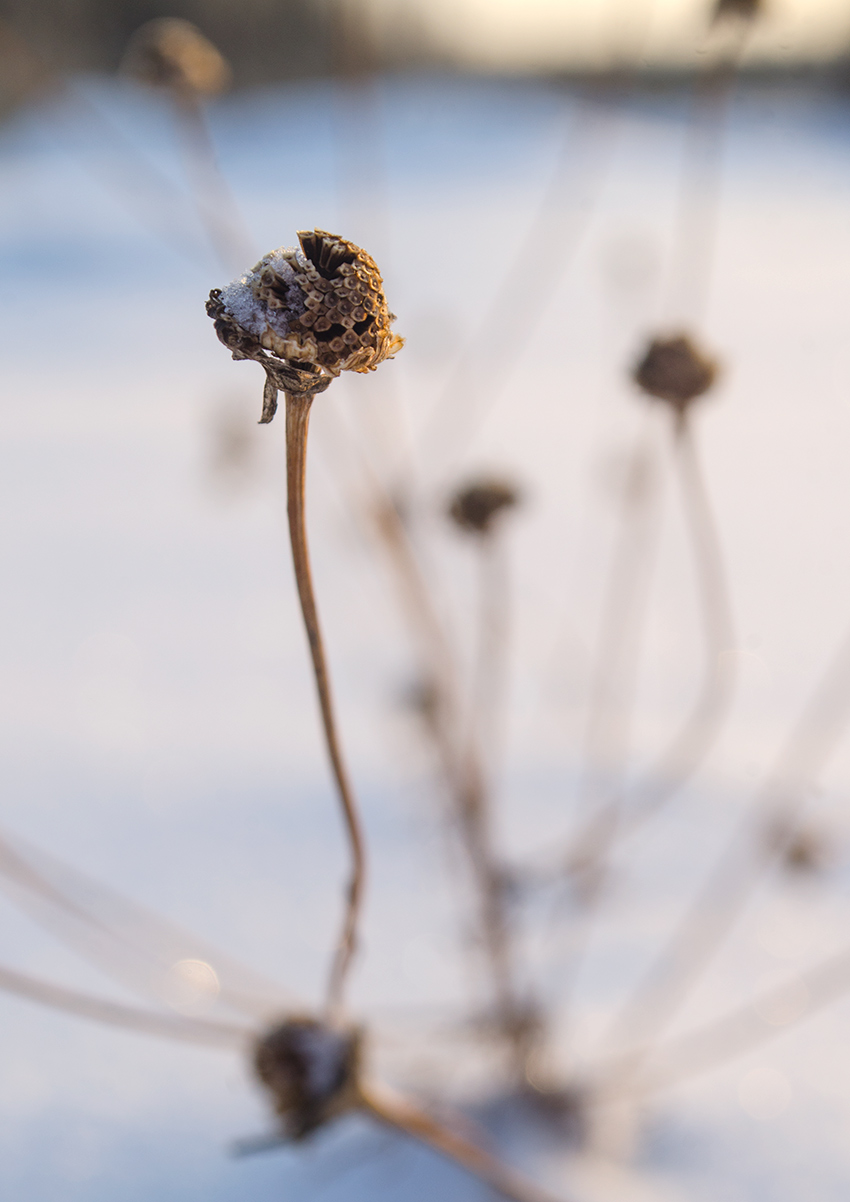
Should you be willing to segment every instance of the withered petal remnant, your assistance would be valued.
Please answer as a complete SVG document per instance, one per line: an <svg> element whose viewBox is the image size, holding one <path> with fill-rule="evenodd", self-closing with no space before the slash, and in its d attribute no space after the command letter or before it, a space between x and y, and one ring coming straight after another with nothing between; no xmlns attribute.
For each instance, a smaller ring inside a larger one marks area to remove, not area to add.
<svg viewBox="0 0 850 1202"><path fill-rule="evenodd" d="M718 369L717 362L698 349L687 335L682 334L667 338L652 339L633 372L633 379L643 391L672 405L681 415L691 403L710 388L716 379Z"/></svg>
<svg viewBox="0 0 850 1202"><path fill-rule="evenodd" d="M321 230L299 231L300 249L283 247L267 254L250 270L223 289L212 289L206 311L214 321L217 335L236 359L252 359L262 364L268 376L262 421L271 420L276 402L272 394L276 389L293 393L321 392L341 371L369 372L400 349L404 340L390 330L395 317L389 310L383 290L383 280L372 257L352 242Z"/></svg>

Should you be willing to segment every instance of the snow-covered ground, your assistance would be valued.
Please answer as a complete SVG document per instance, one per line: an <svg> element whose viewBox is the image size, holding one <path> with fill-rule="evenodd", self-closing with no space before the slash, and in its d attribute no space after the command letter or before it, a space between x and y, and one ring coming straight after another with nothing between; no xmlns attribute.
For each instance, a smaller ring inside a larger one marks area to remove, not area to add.
<svg viewBox="0 0 850 1202"><path fill-rule="evenodd" d="M511 529L514 623L511 696L501 798L504 841L517 855L549 850L570 828L599 616L616 530L623 465L637 436L649 441L664 506L632 743L636 764L649 761L691 699L702 664L693 574L668 459L666 415L640 402L625 377L645 335L677 317L667 304L686 101L675 94L615 104L541 85L408 79L352 97L315 83L223 100L210 115L216 148L258 255L316 226L363 243L379 261L407 348L372 377L341 380L315 404L309 502L315 569L352 773L362 796L373 861L364 946L354 985L356 1010L399 1040L419 1038L411 1074L428 1079L424 1016L459 1008L468 982L425 758L399 701L412 676L411 653L384 567L355 510L357 466L365 455L387 480L413 480L429 508L422 532L458 642L468 634L475 579L468 544L445 530L440 508L451 485L482 466L509 473L526 495ZM0 453L0 742L2 825L262 969L308 1001L318 999L338 917L345 858L321 746L285 543L282 421L258 430L262 373L228 358L203 311L207 292L235 274L217 262L197 221L167 103L111 81L81 80L73 93L13 115L0 130L3 389ZM732 582L740 690L712 759L669 813L630 841L578 990L588 1048L694 890L841 641L850 615L850 347L849 102L832 95L764 88L739 95L729 126L711 296L701 338L724 362L722 384L700 410L697 428ZM37 1202L314 1198L473 1199L484 1189L428 1155L353 1121L305 1151L229 1160L227 1142L268 1129L263 1102L236 1058L97 1027L0 995L0 1195ZM563 1168L577 1198L792 1202L845 1199L850 1172L849 1004L841 1003L781 1039L653 1101L624 1163L582 1159ZM814 804L837 849L834 866L814 881L770 881L681 1019L704 1018L841 945L849 914L844 863L850 739L822 774ZM119 999L118 990L4 902L0 924L0 962Z"/></svg>

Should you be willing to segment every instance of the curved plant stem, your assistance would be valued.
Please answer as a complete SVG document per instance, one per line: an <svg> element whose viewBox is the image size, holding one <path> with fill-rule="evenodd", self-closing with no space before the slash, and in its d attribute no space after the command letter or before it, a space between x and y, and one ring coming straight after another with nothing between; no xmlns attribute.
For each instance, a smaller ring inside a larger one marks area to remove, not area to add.
<svg viewBox="0 0 850 1202"><path fill-rule="evenodd" d="M420 645L425 685L431 697L421 716L432 743L452 806L452 816L473 877L479 909L478 924L488 967L499 1030L509 1045L517 1075L522 1079L529 1050L530 1031L525 1010L518 1000L515 983L514 951L505 910L505 878L493 850L490 823L490 797L476 731L463 740L463 715L456 659L436 613L427 583L399 511L388 499L377 494L372 509L375 528L390 561L414 637Z"/></svg>
<svg viewBox="0 0 850 1202"><path fill-rule="evenodd" d="M514 1170L474 1142L441 1123L408 1099L381 1085L360 1085L361 1104L365 1110L382 1123L404 1133L440 1153L492 1187L498 1194L515 1202L557 1202L556 1196Z"/></svg>
<svg viewBox="0 0 850 1202"><path fill-rule="evenodd" d="M684 513L690 532L698 584L705 648L705 669L700 691L693 709L672 741L634 790L635 798L624 816L624 827L630 830L650 816L686 783L705 758L718 736L734 695L734 661L735 631L724 559L710 501L701 470L690 419L686 414L676 424L674 431L674 452L679 475Z"/></svg>
<svg viewBox="0 0 850 1202"><path fill-rule="evenodd" d="M635 690L635 683L654 548L657 537L657 488L652 477L654 469L645 437L641 432L630 458L629 474L623 494L620 528L612 562L603 610L591 695L586 741L583 793L592 804L591 812L570 841L566 856L567 869L582 885L586 903L597 893L596 887L602 859L616 835L623 804L623 780Z"/></svg>
<svg viewBox="0 0 850 1202"><path fill-rule="evenodd" d="M823 959L807 970L793 975L749 1001L694 1029L665 1042L653 1051L649 1065L636 1076L630 1071L633 1052L595 1069L602 1078L602 1084L595 1087L594 1094L606 1097L623 1093L648 1093L667 1088L697 1076L749 1052L759 1045L782 1035L846 995L850 989L850 949L846 948Z"/></svg>
<svg viewBox="0 0 850 1202"><path fill-rule="evenodd" d="M711 505L702 474L689 417L685 416L674 426L674 454L679 477L683 509L692 544L703 630L705 666L701 685L694 707L657 761L631 789L632 799L625 807L621 796L615 795L595 811L573 839L567 862L594 880L604 869L603 861L615 841L652 816L682 788L704 760L718 736L734 694L734 663L730 652L734 648L735 636L725 565Z"/></svg>
<svg viewBox="0 0 850 1202"><path fill-rule="evenodd" d="M608 1037L611 1044L637 1047L631 1055L631 1070L635 1072L648 1055L728 936L760 881L781 856L794 833L795 824L817 777L844 734L850 715L850 637L841 647L782 751L778 763L756 799L755 814L747 814L651 970L616 1019ZM765 830L785 831L785 837L765 839Z"/></svg>
<svg viewBox="0 0 850 1202"><path fill-rule="evenodd" d="M307 439L312 394L298 395L286 393L287 492L289 529L296 583L312 660L327 750L338 793L351 856L351 872L346 894L346 906L342 928L332 963L327 994L327 1009L334 1018L341 1012L346 978L357 943L357 930L364 889L366 868L364 842L357 805L348 777L339 742L324 649L312 583L305 523L305 478Z"/></svg>

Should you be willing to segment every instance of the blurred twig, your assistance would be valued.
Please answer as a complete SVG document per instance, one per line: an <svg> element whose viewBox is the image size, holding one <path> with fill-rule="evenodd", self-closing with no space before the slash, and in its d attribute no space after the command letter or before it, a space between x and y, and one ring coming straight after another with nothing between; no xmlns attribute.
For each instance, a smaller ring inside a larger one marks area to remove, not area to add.
<svg viewBox="0 0 850 1202"><path fill-rule="evenodd" d="M635 1070L672 1019L729 934L761 879L782 855L786 842L793 837L800 815L815 780L845 732L850 716L850 637L839 650L820 685L788 739L775 767L755 800L753 812L746 815L697 896L674 931L646 978L629 1000L605 1038L609 1045L640 1045L644 1050L635 1055ZM786 836L768 840L763 835L766 823Z"/></svg>
<svg viewBox="0 0 850 1202"><path fill-rule="evenodd" d="M589 1076L602 1082L594 1088L600 1096L605 1097L623 1092L647 1093L667 1088L717 1067L730 1060L746 1054L762 1043L779 1037L847 994L850 989L850 949L844 949L803 972L795 974L744 1004L694 1030L675 1037L649 1050L636 1049L590 1069ZM633 1071L635 1057L649 1060L636 1076Z"/></svg>

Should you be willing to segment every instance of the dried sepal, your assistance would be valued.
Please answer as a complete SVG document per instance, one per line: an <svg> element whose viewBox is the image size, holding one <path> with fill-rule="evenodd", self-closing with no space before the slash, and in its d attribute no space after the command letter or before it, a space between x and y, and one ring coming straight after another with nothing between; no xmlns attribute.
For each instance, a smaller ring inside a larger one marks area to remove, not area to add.
<svg viewBox="0 0 850 1202"><path fill-rule="evenodd" d="M332 377L324 375L318 367L309 363L293 363L267 354L258 341L236 322L226 310L221 298L221 290L213 288L206 303L206 312L213 320L216 333L219 339L230 351L234 360L250 359L259 363L266 373L263 397L263 406L260 425L271 422L277 410L277 393L282 391L297 395L315 394L323 392L330 384Z"/></svg>
<svg viewBox="0 0 850 1202"><path fill-rule="evenodd" d="M230 67L219 51L194 24L181 18L159 18L147 22L138 29L130 40L122 65L124 70L138 80L150 86L168 88L200 96L216 95L226 90L231 81Z"/></svg>
<svg viewBox="0 0 850 1202"><path fill-rule="evenodd" d="M285 1136L295 1140L303 1139L331 1120L356 1108L360 1103L359 1078L361 1058L362 1036L358 1030L337 1028L310 1017L290 1019L273 1028L257 1041L254 1051L254 1068L259 1079L270 1092Z"/></svg>
<svg viewBox="0 0 850 1202"><path fill-rule="evenodd" d="M466 531L482 535L487 534L491 529L495 520L500 514L517 505L520 499L518 490L505 481L494 478L482 478L459 489L452 497L447 508L448 516L457 526Z"/></svg>
<svg viewBox="0 0 850 1202"><path fill-rule="evenodd" d="M657 338L650 341L643 355L633 371L633 379L643 391L672 405L679 413L683 413L694 400L708 390L716 379L718 368L716 361L697 348L688 335L680 334L667 338Z"/></svg>

